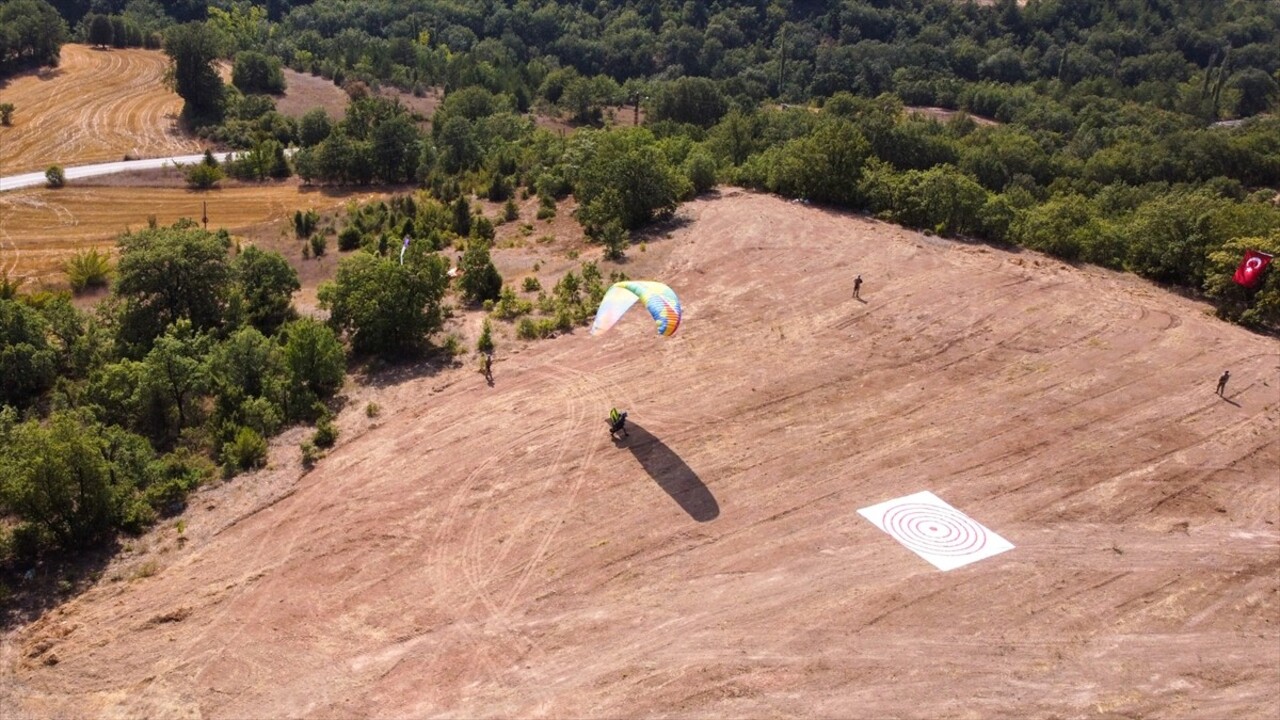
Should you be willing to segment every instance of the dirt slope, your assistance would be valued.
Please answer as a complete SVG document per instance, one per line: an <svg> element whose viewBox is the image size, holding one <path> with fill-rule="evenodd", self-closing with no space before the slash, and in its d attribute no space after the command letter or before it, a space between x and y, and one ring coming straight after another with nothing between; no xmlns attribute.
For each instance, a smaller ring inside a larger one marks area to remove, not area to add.
<svg viewBox="0 0 1280 720"><path fill-rule="evenodd" d="M1280 345L1212 319L1202 307L1128 276L928 238L881 223L756 195L735 193L684 207L687 224L631 255L630 275L660 277L678 289L686 305L685 325L663 341L637 316L594 340L583 332L523 347L501 340L493 388L468 368L407 377L396 385L353 388L339 447L310 474L297 478L297 430L273 453L274 468L203 493L193 505L181 545L171 527L154 535L88 593L4 639L0 700L17 717L708 717L1274 717L1280 708ZM927 488L1013 542L1017 549L951 572L938 572L859 516L856 509ZM627 443L611 444L601 418L613 404L631 411L635 423ZM1234 376L1224 400L1213 394L1214 380L1228 366ZM849 297L853 274L864 275L863 303ZM371 399L384 409L372 420L362 410Z"/></svg>
<svg viewBox="0 0 1280 720"><path fill-rule="evenodd" d="M85 45L63 45L59 67L21 76L0 87L0 99L16 105L13 127L0 127L0 175L10 175L45 169L51 164L72 165L121 160L127 152L138 157L162 157L200 152L203 144L179 131L175 122L182 108L182 99L161 82L168 60L161 51L138 49L95 50Z"/></svg>

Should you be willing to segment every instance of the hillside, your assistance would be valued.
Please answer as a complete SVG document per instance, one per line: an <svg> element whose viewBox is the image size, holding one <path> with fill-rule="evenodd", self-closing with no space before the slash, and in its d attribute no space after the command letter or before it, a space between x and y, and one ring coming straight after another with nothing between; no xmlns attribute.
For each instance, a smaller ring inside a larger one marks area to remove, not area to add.
<svg viewBox="0 0 1280 720"><path fill-rule="evenodd" d="M680 332L664 341L637 315L599 339L584 332L526 345L500 339L493 387L470 368L410 369L399 382L350 387L339 446L308 475L298 469L299 430L284 434L269 469L199 493L180 532L169 522L108 568L95 588L3 639L0 700L12 717L115 716L238 718L254 716L575 717L698 716L911 717L1069 716L1260 717L1280 711L1280 476L1280 345L1212 318L1204 304L1174 296L1134 277L1016 252L941 240L854 215L737 191L685 205L669 233L629 252L628 275L663 279L679 291L687 311ZM1014 550L951 572L938 572L858 515L858 508L928 489L1014 543ZM612 405L631 411L630 439L611 443L602 418ZM1224 399L1212 387L1224 367L1233 373ZM861 273L864 303L850 297L852 277Z"/></svg>

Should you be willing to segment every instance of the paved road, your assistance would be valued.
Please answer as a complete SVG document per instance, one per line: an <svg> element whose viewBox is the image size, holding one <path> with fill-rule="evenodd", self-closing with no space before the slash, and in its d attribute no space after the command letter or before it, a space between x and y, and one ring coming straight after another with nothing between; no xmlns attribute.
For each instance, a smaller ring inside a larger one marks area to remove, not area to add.
<svg viewBox="0 0 1280 720"><path fill-rule="evenodd" d="M78 179L136 170L158 169L175 162L186 163L198 162L204 157L203 153L198 154L161 158L124 161L69 167L63 168L68 182ZM45 185L46 179L43 170L29 173L0 178L0 192L29 187ZM229 157L230 153L214 153L223 162Z"/></svg>

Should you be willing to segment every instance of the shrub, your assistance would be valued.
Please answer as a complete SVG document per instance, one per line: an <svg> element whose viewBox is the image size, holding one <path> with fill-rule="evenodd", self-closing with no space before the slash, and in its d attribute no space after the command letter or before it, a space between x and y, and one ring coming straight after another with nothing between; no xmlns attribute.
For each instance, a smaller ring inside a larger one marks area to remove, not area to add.
<svg viewBox="0 0 1280 720"><path fill-rule="evenodd" d="M187 168L185 174L186 180L189 186L196 189L210 189L217 185L224 176L222 168L216 165L212 165L202 162Z"/></svg>
<svg viewBox="0 0 1280 720"><path fill-rule="evenodd" d="M381 409L379 404L375 402L370 402L366 404L365 413L368 418L373 418L379 416L381 412Z"/></svg>
<svg viewBox="0 0 1280 720"><path fill-rule="evenodd" d="M300 210L296 211L293 220L295 232L296 236L301 239L311 236L314 232L319 220L319 214L313 209L308 209L305 214Z"/></svg>
<svg viewBox="0 0 1280 720"><path fill-rule="evenodd" d="M312 441L305 441L300 445L302 462L304 469L311 470L322 456L322 452L318 450Z"/></svg>
<svg viewBox="0 0 1280 720"><path fill-rule="evenodd" d="M523 291L528 292L536 292L542 289L539 281L536 276L528 276L524 278L522 286Z"/></svg>
<svg viewBox="0 0 1280 720"><path fill-rule="evenodd" d="M331 417L326 416L321 418L317 424L316 430L312 437L312 441L315 446L322 448L331 448L335 444L339 434L337 429L334 425Z"/></svg>
<svg viewBox="0 0 1280 720"><path fill-rule="evenodd" d="M223 445L222 457L224 465L240 470L246 470L266 464L268 446L267 442L258 432L248 427L240 427L236 433L234 440Z"/></svg>
<svg viewBox="0 0 1280 720"><path fill-rule="evenodd" d="M338 247L339 251L344 252L352 251L357 249L361 246L362 238L360 231L353 226L347 226L338 236Z"/></svg>
<svg viewBox="0 0 1280 720"><path fill-rule="evenodd" d="M327 247L327 240L323 234L316 234L311 236L309 243L313 255L318 258L324 255Z"/></svg>
<svg viewBox="0 0 1280 720"><path fill-rule="evenodd" d="M504 286L501 291L497 302L493 304L491 315L499 319L509 320L531 313L534 306L532 302L518 298L509 286Z"/></svg>
<svg viewBox="0 0 1280 720"><path fill-rule="evenodd" d="M477 341L476 349L478 353L486 355L492 355L495 349L495 345L492 338L492 328L489 319L484 318L481 335Z"/></svg>
<svg viewBox="0 0 1280 720"><path fill-rule="evenodd" d="M519 211L514 199L508 199L503 207L502 215L503 221L513 221L519 218Z"/></svg>
<svg viewBox="0 0 1280 720"><path fill-rule="evenodd" d="M50 166L45 172L46 183L48 187L53 189L62 188L66 182L65 172L61 166L56 164Z"/></svg>
<svg viewBox="0 0 1280 720"><path fill-rule="evenodd" d="M73 292L79 293L90 287L101 287L107 285L111 268L108 256L95 249L79 251L72 258L67 261L66 269Z"/></svg>

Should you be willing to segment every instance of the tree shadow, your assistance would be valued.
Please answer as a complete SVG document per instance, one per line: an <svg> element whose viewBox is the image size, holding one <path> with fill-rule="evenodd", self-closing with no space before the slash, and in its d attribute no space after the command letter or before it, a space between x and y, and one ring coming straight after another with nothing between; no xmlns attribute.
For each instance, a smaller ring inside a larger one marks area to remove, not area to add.
<svg viewBox="0 0 1280 720"><path fill-rule="evenodd" d="M48 611L74 598L94 585L102 576L112 559L120 552L119 540L111 540L96 548L65 554L52 553L30 560L14 561L7 565L0 565L0 588L6 591L0 598L0 632L7 632L19 626L32 622Z"/></svg>
<svg viewBox="0 0 1280 720"><path fill-rule="evenodd" d="M670 448L640 425L628 421L626 428L629 435L622 438L614 438L615 444L626 446L649 475L690 517L699 522L707 522L719 516L719 506L711 492L692 469Z"/></svg>

